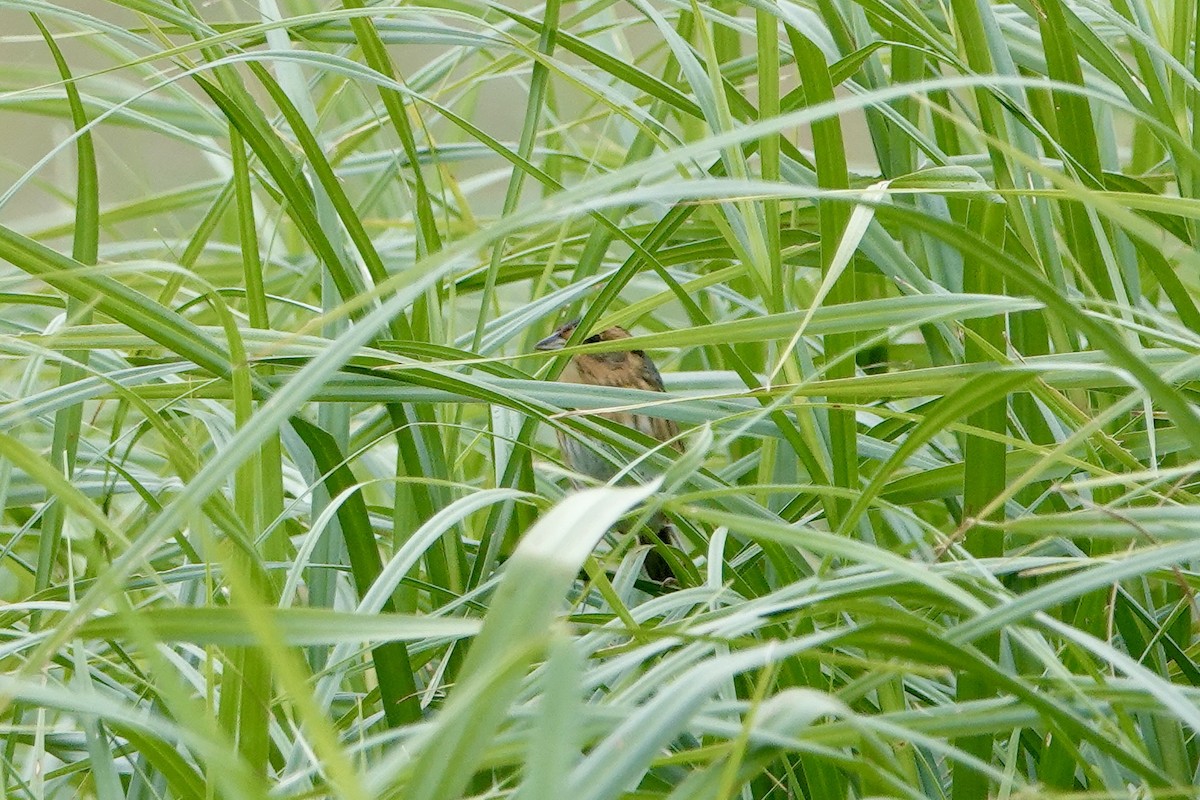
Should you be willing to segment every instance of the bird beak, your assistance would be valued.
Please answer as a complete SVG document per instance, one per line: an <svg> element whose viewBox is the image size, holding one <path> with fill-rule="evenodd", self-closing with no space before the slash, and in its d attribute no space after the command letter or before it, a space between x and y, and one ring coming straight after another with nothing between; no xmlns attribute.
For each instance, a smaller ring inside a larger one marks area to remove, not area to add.
<svg viewBox="0 0 1200 800"><path fill-rule="evenodd" d="M553 351L562 349L567 344L567 339L561 335L558 331L541 340L535 344L535 350L542 351Z"/></svg>

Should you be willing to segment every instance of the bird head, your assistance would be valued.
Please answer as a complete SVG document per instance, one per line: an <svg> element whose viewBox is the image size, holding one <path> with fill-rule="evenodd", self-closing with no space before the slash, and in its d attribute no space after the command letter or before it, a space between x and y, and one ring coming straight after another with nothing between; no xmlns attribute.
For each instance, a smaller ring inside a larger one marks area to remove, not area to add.
<svg viewBox="0 0 1200 800"><path fill-rule="evenodd" d="M540 341L535 345L535 349L541 351L552 351L562 349L567 343L578 326L580 320L575 320L560 327L549 336ZM583 343L594 343L604 341L611 341L624 338L630 338L631 334L623 328L615 326L590 336Z"/></svg>

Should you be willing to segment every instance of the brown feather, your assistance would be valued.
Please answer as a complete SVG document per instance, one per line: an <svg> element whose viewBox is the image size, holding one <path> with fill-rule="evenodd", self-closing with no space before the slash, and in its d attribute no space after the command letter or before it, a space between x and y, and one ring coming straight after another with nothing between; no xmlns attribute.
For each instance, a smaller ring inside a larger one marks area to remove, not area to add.
<svg viewBox="0 0 1200 800"><path fill-rule="evenodd" d="M629 388L660 392L665 391L661 376L652 360L642 350L582 354L574 356L559 377L560 381L580 384ZM674 421L627 411L601 413L600 416L635 429L659 441L673 440L672 447L682 453L682 443L677 439L678 427ZM615 326L589 338L586 342L613 341L629 337L630 333Z"/></svg>
<svg viewBox="0 0 1200 800"><path fill-rule="evenodd" d="M637 389L660 392L666 391L661 376L652 360L641 350L580 354L572 357L558 378L561 382ZM602 417L635 429L682 452L684 444L677 438L679 429L674 421L623 410L599 413ZM601 481L609 481L616 473L616 468L585 445L560 431L558 438L565 461L576 471ZM660 582L673 578L672 569L658 552L650 551L644 565L651 579ZM572 323L561 328L538 347L553 350L562 347L571 336L576 326ZM631 336L624 328L612 327L585 339L586 343L620 340ZM660 514L650 524L656 536L670 545L673 528ZM642 542L650 542L646 536L638 536Z"/></svg>

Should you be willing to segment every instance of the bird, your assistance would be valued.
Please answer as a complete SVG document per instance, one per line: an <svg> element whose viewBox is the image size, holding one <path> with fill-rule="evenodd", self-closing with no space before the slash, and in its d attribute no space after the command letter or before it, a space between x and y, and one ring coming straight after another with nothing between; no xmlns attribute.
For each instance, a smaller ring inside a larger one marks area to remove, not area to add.
<svg viewBox="0 0 1200 800"><path fill-rule="evenodd" d="M662 377L652 359L641 349L575 354L557 378L560 382L639 389L660 392L665 392ZM617 474L619 468L582 442L559 430L558 439L564 460L572 470L605 483ZM684 451L678 428L674 421L623 410L600 413L602 417L635 429L656 440L667 443L678 452ZM565 347L581 321L575 320L560 327L535 345L537 351L555 351ZM652 580L663 582L673 578L672 570L658 552L650 551L645 562L646 571ZM614 325L584 339L585 344L620 341L632 337L628 330ZM650 524L660 539L668 543L672 542L672 526L657 514Z"/></svg>

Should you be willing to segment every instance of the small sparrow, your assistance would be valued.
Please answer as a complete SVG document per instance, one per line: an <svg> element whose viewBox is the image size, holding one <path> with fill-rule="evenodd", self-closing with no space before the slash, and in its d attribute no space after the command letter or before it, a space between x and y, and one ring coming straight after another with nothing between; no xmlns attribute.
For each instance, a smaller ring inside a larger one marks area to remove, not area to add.
<svg viewBox="0 0 1200 800"><path fill-rule="evenodd" d="M652 360L640 349L574 355L560 375L558 381L579 384L630 388L661 392L665 390L661 376ZM582 443L560 431L558 437L564 460L575 471L603 482L610 480L618 472L618 467ZM633 428L682 452L682 444L678 438L678 427L673 421L625 411L603 412L602 417ZM534 346L539 351L562 350L579 324L576 320L563 326ZM662 581L672 577L669 567L659 553L651 551L645 563L647 572L653 580ZM586 344L630 338L631 334L623 328L614 326L584 339ZM671 542L671 525L657 518L650 523L662 541Z"/></svg>

